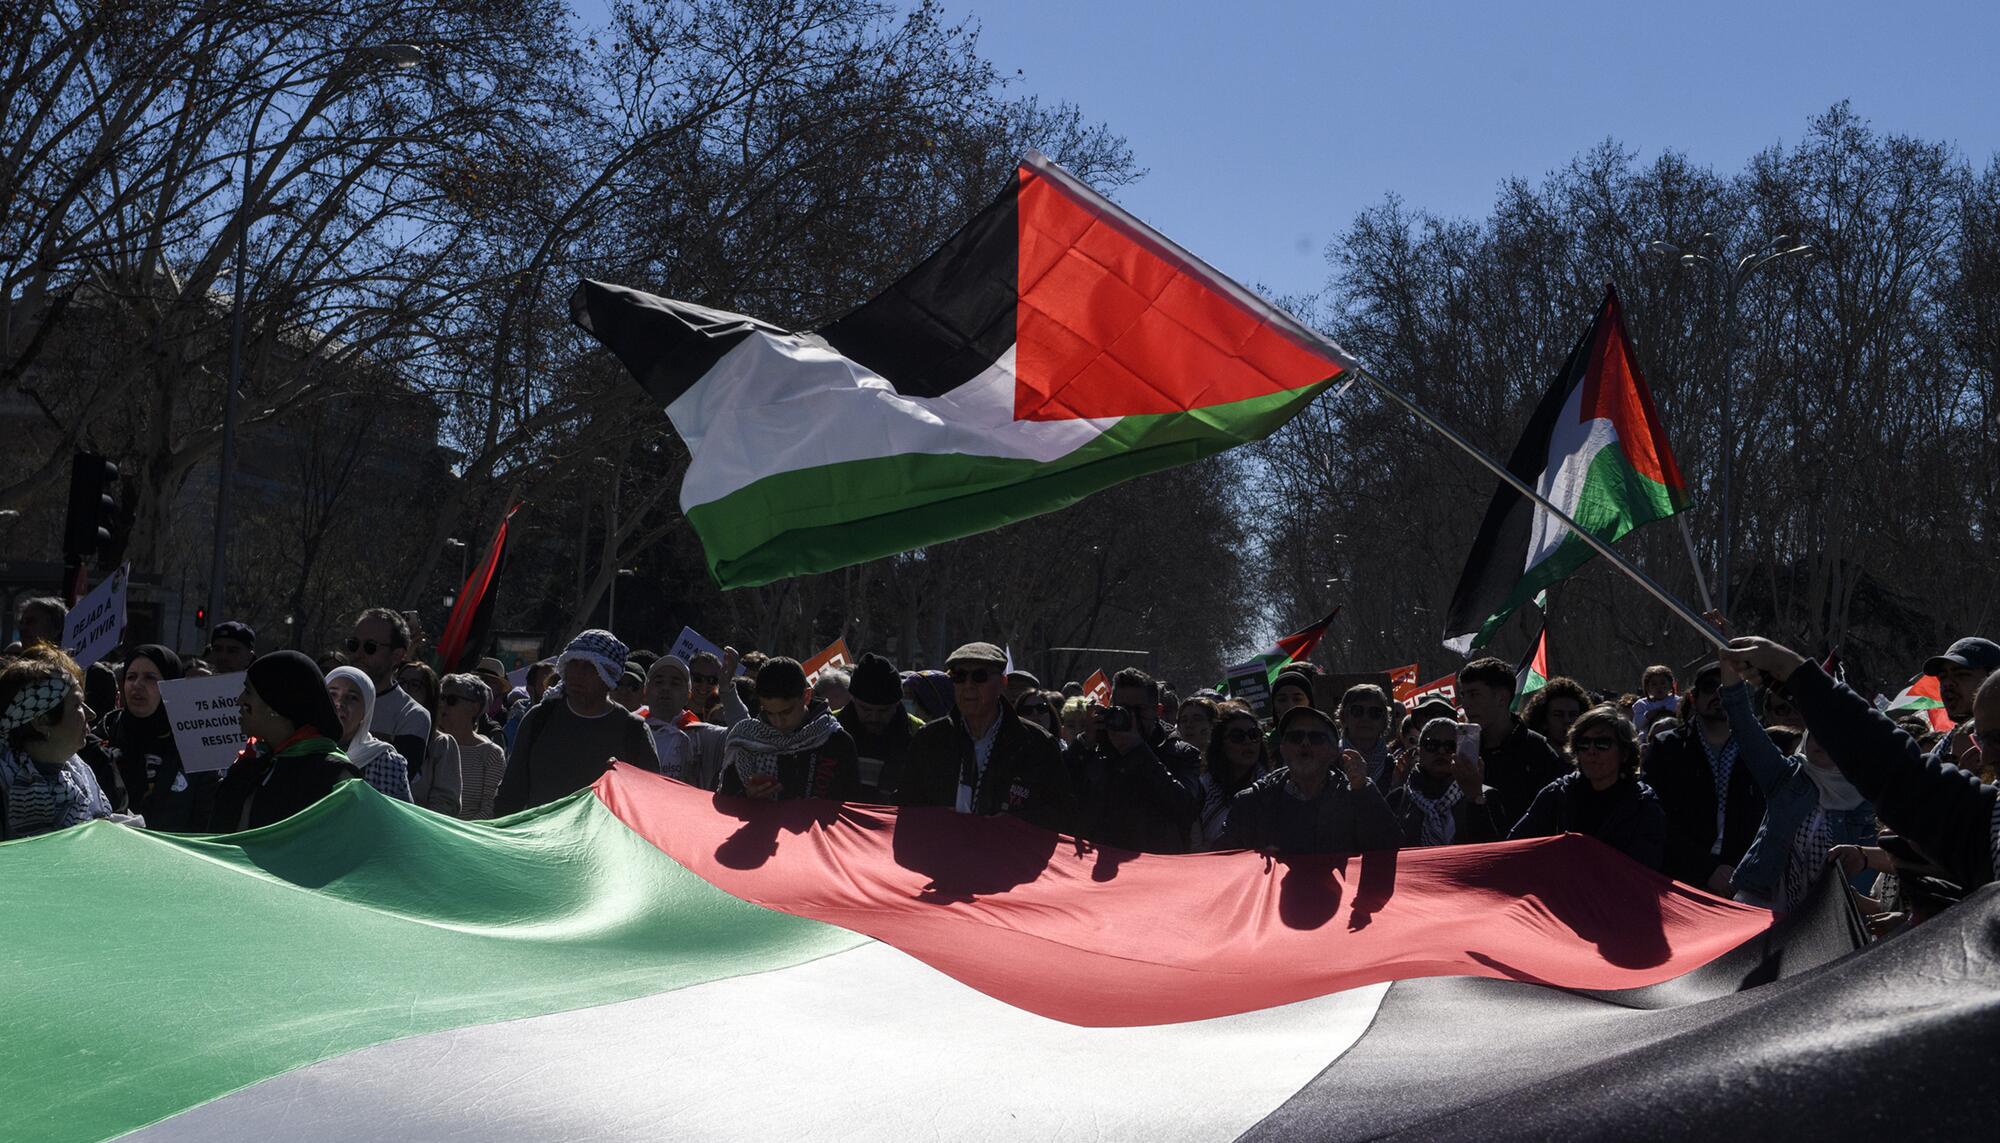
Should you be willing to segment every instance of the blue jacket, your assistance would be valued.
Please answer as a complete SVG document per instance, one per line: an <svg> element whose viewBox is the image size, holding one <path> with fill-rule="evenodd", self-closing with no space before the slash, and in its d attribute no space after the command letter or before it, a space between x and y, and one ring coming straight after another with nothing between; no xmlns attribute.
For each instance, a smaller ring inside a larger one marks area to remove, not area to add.
<svg viewBox="0 0 2000 1143"><path fill-rule="evenodd" d="M1864 699L1808 661L1795 670L1787 683L1811 734L1818 736L1847 778L1874 804L1881 823L1917 846L1968 891L1995 880L1994 826L2000 790L1966 771L1924 756L1915 740Z"/></svg>
<svg viewBox="0 0 2000 1143"><path fill-rule="evenodd" d="M1775 898L1782 886L1794 835L1818 806L1818 788L1804 769L1809 763L1801 756L1784 756L1753 712L1748 685L1737 683L1721 687L1720 698L1739 749L1739 762L1747 768L1766 802L1765 815L1750 846L1732 876L1732 886L1767 899ZM1865 801L1850 811L1827 811L1826 818L1833 843L1861 845L1874 842L1877 831L1873 804ZM1865 871L1851 879L1857 891L1872 885L1873 873Z"/></svg>

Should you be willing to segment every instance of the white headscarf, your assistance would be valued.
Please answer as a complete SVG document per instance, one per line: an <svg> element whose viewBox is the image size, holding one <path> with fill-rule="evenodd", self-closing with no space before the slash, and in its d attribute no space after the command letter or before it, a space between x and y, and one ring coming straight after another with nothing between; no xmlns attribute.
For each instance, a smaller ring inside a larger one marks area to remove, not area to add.
<svg viewBox="0 0 2000 1143"><path fill-rule="evenodd" d="M351 666L341 666L328 673L326 678L329 685L336 679L344 679L356 687L362 697L363 709L360 726L353 740L341 748L355 768L364 770L372 762L392 748L391 744L373 736L370 729L377 698L376 691L371 679L362 671Z"/></svg>

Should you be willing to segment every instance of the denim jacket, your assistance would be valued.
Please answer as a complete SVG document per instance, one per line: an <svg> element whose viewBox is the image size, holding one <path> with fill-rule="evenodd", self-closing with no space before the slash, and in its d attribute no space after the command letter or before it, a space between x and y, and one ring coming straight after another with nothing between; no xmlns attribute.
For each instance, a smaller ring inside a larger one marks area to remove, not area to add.
<svg viewBox="0 0 2000 1143"><path fill-rule="evenodd" d="M1738 683L1721 687L1720 697L1739 748L1739 761L1749 767L1751 776L1766 799L1766 814L1754 839L1732 876L1732 886L1768 899L1781 889L1794 835L1818 806L1818 788L1803 768L1809 764L1803 756L1784 756L1753 713L1748 685ZM1877 837L1874 805L1865 801L1849 811L1826 810L1826 821L1834 844L1868 845ZM1857 890L1865 891L1875 875L1865 870L1850 880Z"/></svg>

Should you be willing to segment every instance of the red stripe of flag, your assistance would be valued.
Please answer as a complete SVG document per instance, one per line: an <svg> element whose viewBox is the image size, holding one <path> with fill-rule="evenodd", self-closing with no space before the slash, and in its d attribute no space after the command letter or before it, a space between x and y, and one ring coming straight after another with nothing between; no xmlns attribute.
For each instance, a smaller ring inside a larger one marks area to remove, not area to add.
<svg viewBox="0 0 2000 1143"><path fill-rule="evenodd" d="M502 562L509 523L522 504L516 503L506 512L486 553L468 577L457 597L443 633L438 643L438 665L443 672L456 670L469 638L473 633L476 617L492 588Z"/></svg>

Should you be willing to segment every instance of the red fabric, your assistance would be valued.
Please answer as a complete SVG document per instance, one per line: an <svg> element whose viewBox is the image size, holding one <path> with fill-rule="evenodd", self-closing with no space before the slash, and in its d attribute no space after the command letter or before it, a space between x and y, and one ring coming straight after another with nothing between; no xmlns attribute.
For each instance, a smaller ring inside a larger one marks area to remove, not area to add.
<svg viewBox="0 0 2000 1143"><path fill-rule="evenodd" d="M702 720L690 710L684 709L675 720L674 725L678 728L683 729L696 724Z"/></svg>
<svg viewBox="0 0 2000 1143"><path fill-rule="evenodd" d="M1279 639L1276 645L1279 651L1289 656L1290 661L1304 661L1312 654L1323 637L1332 620L1339 614L1340 608L1336 607L1326 617L1305 629Z"/></svg>
<svg viewBox="0 0 2000 1143"><path fill-rule="evenodd" d="M976 817L934 808L900 810L808 800L763 802L717 795L620 764L598 781L593 790L615 815L689 869L736 897L873 936L1002 1001L1048 1017L1091 1027L1181 1022L1261 1009L1377 982L1435 975L1475 975L1586 989L1611 989L1658 984L1699 966L1768 928L1770 914L1676 884L1582 836L1340 857L1270 860L1251 852L1145 856L1113 849L1079 853L1074 842L1010 817Z"/></svg>
<svg viewBox="0 0 2000 1143"><path fill-rule="evenodd" d="M437 660L441 672L455 671L474 625L474 619L498 572L511 519L521 506L517 503L509 509L499 526L493 540L481 561L471 572L455 600L443 633L437 642Z"/></svg>
<svg viewBox="0 0 2000 1143"><path fill-rule="evenodd" d="M1057 420L1171 413L1301 389L1338 375L1342 368L1330 355L1308 348L1215 286L1204 272L1130 228L1123 219L1024 165L1019 169L1017 282L1016 419Z"/></svg>
<svg viewBox="0 0 2000 1143"><path fill-rule="evenodd" d="M1586 421L1599 418L1611 420L1627 459L1641 476L1669 487L1675 505L1686 502L1685 483L1673 455L1648 385L1644 382L1623 323L1621 307L1614 288L1609 285L1600 315L1595 343L1588 349L1581 414Z"/></svg>

